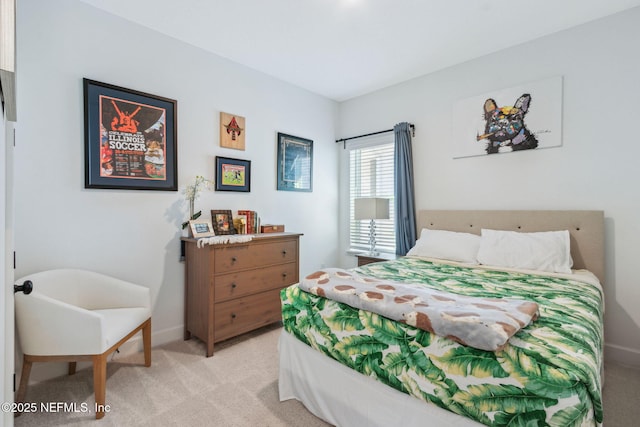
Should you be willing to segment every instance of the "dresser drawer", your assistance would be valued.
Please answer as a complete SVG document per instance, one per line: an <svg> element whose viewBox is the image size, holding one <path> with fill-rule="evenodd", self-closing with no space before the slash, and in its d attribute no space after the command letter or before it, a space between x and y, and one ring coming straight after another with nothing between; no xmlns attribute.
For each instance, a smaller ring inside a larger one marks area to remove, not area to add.
<svg viewBox="0 0 640 427"><path fill-rule="evenodd" d="M293 263L281 264L272 266L216 276L214 280L214 296L215 302L219 302L272 289L281 289L285 287L298 282L298 265L294 261Z"/></svg>
<svg viewBox="0 0 640 427"><path fill-rule="evenodd" d="M249 296L244 297L231 300L221 303L215 304L214 335L214 341L220 341L255 329L281 320L281 309L280 290L276 289Z"/></svg>
<svg viewBox="0 0 640 427"><path fill-rule="evenodd" d="M285 240L273 242L244 245L237 245L215 248L214 267L216 274L226 273L251 268L271 265L281 263L295 262L298 258L298 244L297 240Z"/></svg>

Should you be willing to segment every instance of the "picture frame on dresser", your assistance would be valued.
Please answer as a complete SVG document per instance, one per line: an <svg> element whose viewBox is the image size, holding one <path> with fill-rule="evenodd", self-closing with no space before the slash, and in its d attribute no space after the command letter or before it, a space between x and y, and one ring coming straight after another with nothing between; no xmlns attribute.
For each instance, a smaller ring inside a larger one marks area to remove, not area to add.
<svg viewBox="0 0 640 427"><path fill-rule="evenodd" d="M230 235L235 234L235 230L234 226L232 213L231 210L211 210L211 214L213 229L216 235Z"/></svg>
<svg viewBox="0 0 640 427"><path fill-rule="evenodd" d="M208 219L199 219L191 220L189 221L189 225L191 233L194 238L210 237L215 236L215 230L213 226L212 221Z"/></svg>

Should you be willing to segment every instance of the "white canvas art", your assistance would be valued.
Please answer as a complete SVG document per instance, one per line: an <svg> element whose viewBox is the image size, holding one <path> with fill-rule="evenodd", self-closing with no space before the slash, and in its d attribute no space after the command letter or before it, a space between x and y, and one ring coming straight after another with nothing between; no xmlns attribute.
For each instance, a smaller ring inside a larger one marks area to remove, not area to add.
<svg viewBox="0 0 640 427"><path fill-rule="evenodd" d="M457 158L560 146L562 142L562 77L558 76L505 89L498 90L458 101L453 105L453 157Z"/></svg>

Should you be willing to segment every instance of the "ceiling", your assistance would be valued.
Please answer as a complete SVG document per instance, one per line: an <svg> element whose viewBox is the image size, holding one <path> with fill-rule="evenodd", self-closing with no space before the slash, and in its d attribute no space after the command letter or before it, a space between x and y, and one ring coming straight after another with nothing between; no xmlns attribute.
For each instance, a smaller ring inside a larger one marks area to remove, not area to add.
<svg viewBox="0 0 640 427"><path fill-rule="evenodd" d="M80 0L106 11L336 101L342 101L417 77L503 49L640 5L639 0L341 0Z"/></svg>

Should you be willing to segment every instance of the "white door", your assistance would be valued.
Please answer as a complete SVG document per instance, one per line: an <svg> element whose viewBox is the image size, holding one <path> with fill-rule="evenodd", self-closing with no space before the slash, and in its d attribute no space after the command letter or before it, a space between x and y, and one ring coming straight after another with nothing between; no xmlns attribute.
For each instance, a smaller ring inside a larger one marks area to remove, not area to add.
<svg viewBox="0 0 640 427"><path fill-rule="evenodd" d="M0 402L11 404L14 400L13 380L14 372L14 304L13 287L14 273L13 268L12 201L13 147L14 127L12 122L6 122L3 115L0 127L0 239L0 276L4 285L0 305L0 331L2 347L0 351L0 370L3 380L3 385L0 391ZM3 410L0 414L0 426L12 427L14 414L10 411Z"/></svg>
<svg viewBox="0 0 640 427"><path fill-rule="evenodd" d="M13 193L12 189L13 175L14 122L8 122L6 114L8 110L10 120L16 121L15 84L15 0L0 0L0 78L2 85L4 108L0 108L0 176L0 279L3 285L0 295L0 359L0 374L2 378L2 387L0 387L0 402L3 406L0 415L0 426L13 427L13 413L7 409L6 404L12 405L14 398L13 383L15 362L14 358L14 307L13 284L14 277L13 264Z"/></svg>

